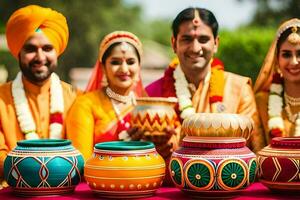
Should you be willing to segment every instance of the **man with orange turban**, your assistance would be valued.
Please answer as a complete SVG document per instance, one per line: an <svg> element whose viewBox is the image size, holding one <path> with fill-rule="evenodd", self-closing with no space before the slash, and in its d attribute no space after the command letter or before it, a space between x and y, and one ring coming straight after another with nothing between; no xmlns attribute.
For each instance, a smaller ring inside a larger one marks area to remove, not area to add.
<svg viewBox="0 0 300 200"><path fill-rule="evenodd" d="M18 61L21 70L13 81L0 86L0 180L3 179L3 166L7 153L15 147L18 140L28 139L49 138L64 138L63 129L63 122L67 112L77 94L71 85L61 81L57 75L53 73L57 66L57 57L62 54L67 45L69 33L66 18L61 14L49 8L45 8L35 5L31 5L19 9L12 14L7 23L6 28L6 37L8 46L11 53Z"/></svg>

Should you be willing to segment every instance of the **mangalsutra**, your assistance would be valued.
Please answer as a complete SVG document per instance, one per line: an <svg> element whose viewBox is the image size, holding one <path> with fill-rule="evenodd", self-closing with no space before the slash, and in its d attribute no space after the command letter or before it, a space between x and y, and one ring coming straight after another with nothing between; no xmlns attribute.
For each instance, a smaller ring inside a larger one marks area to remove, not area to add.
<svg viewBox="0 0 300 200"><path fill-rule="evenodd" d="M120 102L125 103L125 104L130 102L131 103L134 105L136 105L136 101L134 93L132 91L128 94L130 95L122 95L118 94L113 91L112 91L110 87L107 87L106 89L106 93L110 98Z"/></svg>

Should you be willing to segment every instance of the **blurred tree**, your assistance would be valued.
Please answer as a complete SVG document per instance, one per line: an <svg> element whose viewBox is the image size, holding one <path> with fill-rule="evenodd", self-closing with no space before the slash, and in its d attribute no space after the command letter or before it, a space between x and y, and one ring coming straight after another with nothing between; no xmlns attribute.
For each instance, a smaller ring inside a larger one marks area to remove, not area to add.
<svg viewBox="0 0 300 200"><path fill-rule="evenodd" d="M250 24L250 25L261 26L274 26L276 27L284 21L291 18L296 18L294 17L300 18L300 1L298 0L256 0L257 4L257 8Z"/></svg>
<svg viewBox="0 0 300 200"><path fill-rule="evenodd" d="M275 33L275 30L271 28L246 28L241 28L234 31L220 31L220 43L218 51L216 57L220 58L224 63L226 70L242 75L246 76L251 77L252 81L255 81L268 49L271 43Z"/></svg>

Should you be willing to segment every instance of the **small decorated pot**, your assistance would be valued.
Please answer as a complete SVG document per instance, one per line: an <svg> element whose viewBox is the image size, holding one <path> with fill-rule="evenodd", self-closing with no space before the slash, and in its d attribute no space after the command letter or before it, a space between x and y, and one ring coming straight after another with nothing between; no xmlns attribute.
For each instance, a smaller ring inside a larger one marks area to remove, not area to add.
<svg viewBox="0 0 300 200"><path fill-rule="evenodd" d="M259 151L258 155L259 177L261 182L272 190L278 191L282 191L287 190L299 192L300 186L300 179L299 175L300 165L299 167L300 159L300 137L286 137L288 138L281 137L277 137L272 139L271 144Z"/></svg>
<svg viewBox="0 0 300 200"><path fill-rule="evenodd" d="M74 148L69 140L49 139L39 140L25 140L17 142L17 147L10 152L4 162L4 175L7 182L13 189L16 195L32 196L51 195L55 195L73 192L76 185L80 182L83 171L84 160L80 152Z"/></svg>
<svg viewBox="0 0 300 200"><path fill-rule="evenodd" d="M182 127L182 132L186 135L192 136L211 137L242 137L248 140L252 132L253 128L253 122L251 118L239 114L217 113L197 113L184 120Z"/></svg>
<svg viewBox="0 0 300 200"><path fill-rule="evenodd" d="M84 168L84 176L87 183L93 192L107 198L139 198L153 195L157 189L161 186L165 173L165 163L162 157L156 151L153 143L149 142L129 141L130 142L118 141L106 142L95 144L94 153L92 157L88 159Z"/></svg>
<svg viewBox="0 0 300 200"><path fill-rule="evenodd" d="M256 174L256 155L245 146L246 142L245 138L223 137L204 137L186 136L183 140L181 147L173 153L170 161L169 170L172 180L176 187L177 187L191 195L216 196L223 195L221 196L231 195L240 191L246 188L255 180Z"/></svg>
<svg viewBox="0 0 300 200"><path fill-rule="evenodd" d="M131 122L132 126L138 127L142 131L149 131L147 132L159 131L161 132L165 130L166 127L174 128L175 129L180 126L180 122L178 117L174 109L178 99L172 97L168 98L158 97L141 97L137 99L137 104L134 109L132 115Z"/></svg>

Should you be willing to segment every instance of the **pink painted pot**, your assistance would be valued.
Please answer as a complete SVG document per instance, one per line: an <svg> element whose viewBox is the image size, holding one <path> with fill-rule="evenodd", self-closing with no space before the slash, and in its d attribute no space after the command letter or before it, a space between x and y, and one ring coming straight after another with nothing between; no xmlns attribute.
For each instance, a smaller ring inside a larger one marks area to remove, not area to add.
<svg viewBox="0 0 300 200"><path fill-rule="evenodd" d="M256 158L255 154L246 147L246 141L244 138L232 137L204 137L186 136L183 140L182 146L172 154L172 157L170 161L169 170L174 184L183 191L193 195L202 196L222 196L232 195L246 188L255 180L257 170Z"/></svg>

